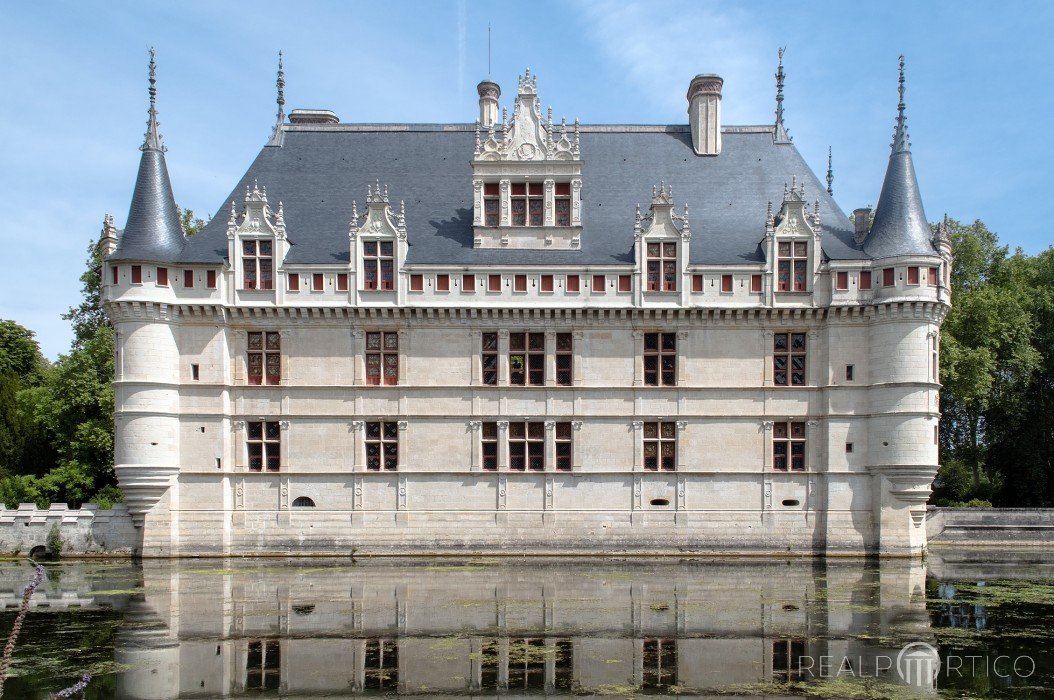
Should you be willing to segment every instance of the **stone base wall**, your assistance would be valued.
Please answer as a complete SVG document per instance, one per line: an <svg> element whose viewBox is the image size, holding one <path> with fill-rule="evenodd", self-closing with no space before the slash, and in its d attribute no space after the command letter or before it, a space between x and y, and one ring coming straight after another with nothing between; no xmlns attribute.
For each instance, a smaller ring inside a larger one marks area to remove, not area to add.
<svg viewBox="0 0 1054 700"><path fill-rule="evenodd" d="M34 504L20 504L17 509L0 508L0 554L28 556L35 551L39 552L47 549L47 539L53 525L57 525L63 544L62 555L131 555L138 546L138 535L125 504L115 504L111 510L101 510L96 504L85 504L79 509L71 509L65 504L53 504L47 509L40 509Z"/></svg>
<svg viewBox="0 0 1054 700"><path fill-rule="evenodd" d="M935 544L948 544L978 546L1043 546L1054 547L1054 509L1002 508L944 508L930 507L927 512L926 528L929 541Z"/></svg>

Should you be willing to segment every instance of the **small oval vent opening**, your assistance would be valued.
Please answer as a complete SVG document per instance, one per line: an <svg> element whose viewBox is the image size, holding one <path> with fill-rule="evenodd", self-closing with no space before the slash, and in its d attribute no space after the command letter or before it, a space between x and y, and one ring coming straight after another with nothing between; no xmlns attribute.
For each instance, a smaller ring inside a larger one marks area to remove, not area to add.
<svg viewBox="0 0 1054 700"><path fill-rule="evenodd" d="M310 497L302 496L297 498L293 501L292 506L298 508L303 507L307 508L316 507L314 502Z"/></svg>
<svg viewBox="0 0 1054 700"><path fill-rule="evenodd" d="M651 506L669 506L669 500L664 498L655 498L650 501Z"/></svg>
<svg viewBox="0 0 1054 700"><path fill-rule="evenodd" d="M800 501L796 499L786 499L782 501L782 505L786 507L792 507L800 505Z"/></svg>

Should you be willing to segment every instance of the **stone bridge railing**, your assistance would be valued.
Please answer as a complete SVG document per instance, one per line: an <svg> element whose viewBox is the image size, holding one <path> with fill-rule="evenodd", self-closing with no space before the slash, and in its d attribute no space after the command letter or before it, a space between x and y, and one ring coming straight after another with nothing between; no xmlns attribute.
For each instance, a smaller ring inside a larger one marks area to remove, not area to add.
<svg viewBox="0 0 1054 700"><path fill-rule="evenodd" d="M926 529L930 544L946 544L988 546L1022 545L1054 547L1054 509L1032 508L943 508L930 506L927 511Z"/></svg>
<svg viewBox="0 0 1054 700"><path fill-rule="evenodd" d="M48 509L41 509L33 504L20 504L17 509L0 508L0 554L9 555L39 553L47 550L47 539L53 525L57 526L62 540L64 555L84 555L131 554L136 546L137 535L127 508L124 504L115 504L112 509L103 510L94 504L84 504L80 509L71 509L65 504L52 504Z"/></svg>

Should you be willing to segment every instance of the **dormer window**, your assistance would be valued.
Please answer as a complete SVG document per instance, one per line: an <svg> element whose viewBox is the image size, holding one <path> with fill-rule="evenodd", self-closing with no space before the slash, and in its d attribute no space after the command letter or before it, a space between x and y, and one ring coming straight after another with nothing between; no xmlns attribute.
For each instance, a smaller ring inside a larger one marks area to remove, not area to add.
<svg viewBox="0 0 1054 700"><path fill-rule="evenodd" d="M242 245L243 285L243 289L255 289L270 290L273 286L273 243L269 240L243 240Z"/></svg>
<svg viewBox="0 0 1054 700"><path fill-rule="evenodd" d="M484 186L484 203L485 221L484 225L488 227L497 227L499 223L500 191L498 183L486 183Z"/></svg>
<svg viewBox="0 0 1054 700"><path fill-rule="evenodd" d="M802 292L807 290L808 243L804 241L783 241L778 243L778 291L789 291Z"/></svg>
<svg viewBox="0 0 1054 700"><path fill-rule="evenodd" d="M677 290L677 244L673 242L653 242L647 244L647 282L649 291L660 291L673 292Z"/></svg>
<svg viewBox="0 0 1054 700"><path fill-rule="evenodd" d="M513 226L543 226L544 192L542 183L513 183L511 187L511 202L512 222Z"/></svg>
<svg viewBox="0 0 1054 700"><path fill-rule="evenodd" d="M394 241L363 241L364 288L368 290L390 290L394 288Z"/></svg>
<svg viewBox="0 0 1054 700"><path fill-rule="evenodd" d="M566 182L557 182L555 185L555 225L567 227L571 225L571 192L570 183Z"/></svg>

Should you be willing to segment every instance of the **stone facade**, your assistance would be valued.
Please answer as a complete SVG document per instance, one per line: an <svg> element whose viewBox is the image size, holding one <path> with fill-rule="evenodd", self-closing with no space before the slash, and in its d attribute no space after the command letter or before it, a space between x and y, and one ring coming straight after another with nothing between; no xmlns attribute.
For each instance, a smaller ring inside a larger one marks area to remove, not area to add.
<svg viewBox="0 0 1054 700"><path fill-rule="evenodd" d="M949 246L939 234L927 248L889 256L834 252L852 226L826 193L809 204L805 183L778 171L765 176L784 183L782 198L750 214L746 236L751 256L696 257L693 234L708 247L712 201L697 219L665 183L655 182L645 211L626 203L623 256L596 257L590 227L589 186L619 173L591 174L582 142L613 127L556 127L539 112L535 77L521 78L513 121L475 127L476 149L463 154L469 261L413 258L438 233L413 220L414 206L429 193L406 191L398 207L380 177L368 190L363 214L352 201L343 244L310 259L310 207L285 180L256 181L179 256L143 253L140 230L104 235L103 303L116 329L117 473L140 534L141 555L178 555L473 552L873 552L916 555L925 550L925 504L937 465L937 333L948 306ZM724 166L750 138L768 139L765 148L794 149L773 127L724 127L724 147L683 150L703 168ZM278 158L300 138L357 137L375 127L332 124L280 124L262 158ZM226 244L211 263L201 252L225 234ZM651 127L620 127L629 139ZM297 165L296 178L312 177L311 166ZM695 133L682 127L661 127L686 138ZM488 224L488 197L493 197L495 224ZM538 183L537 211L529 198Z"/></svg>

